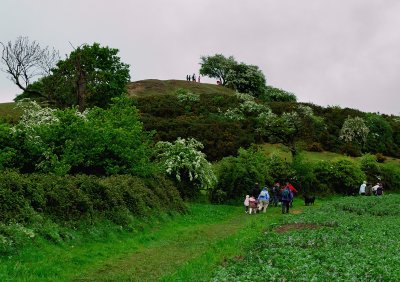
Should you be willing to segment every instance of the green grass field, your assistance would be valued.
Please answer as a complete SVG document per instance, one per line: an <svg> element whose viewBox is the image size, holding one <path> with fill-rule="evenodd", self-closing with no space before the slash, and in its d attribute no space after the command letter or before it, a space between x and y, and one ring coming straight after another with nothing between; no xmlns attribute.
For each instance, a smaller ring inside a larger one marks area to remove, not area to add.
<svg viewBox="0 0 400 282"><path fill-rule="evenodd" d="M142 230L126 230L114 225L90 226L85 229L68 231L71 239L57 243L34 237L31 243L17 253L0 257L0 281L228 281L398 281L400 277L398 253L400 242L397 238L400 231L400 211L398 207L400 195L385 195L381 197L345 197L317 200L315 206L304 206L300 199L296 199L290 214L282 215L279 207L269 207L266 214L246 215L242 206L215 205L195 203L189 205L189 214L172 217L167 216L142 223Z"/></svg>
<svg viewBox="0 0 400 282"><path fill-rule="evenodd" d="M295 217L288 217L284 224L275 227L263 234L242 260L232 259L225 265L221 266L214 274L213 281L400 281L399 255L400 243L397 236L400 232L400 211L397 206L400 201L400 195L386 195L379 197L345 197L331 201L314 209L307 209L301 214Z"/></svg>
<svg viewBox="0 0 400 282"><path fill-rule="evenodd" d="M95 226L88 227L80 231L69 230L70 240L56 243L39 238L32 238L32 242L16 254L9 255L0 257L0 281L144 281L154 281L158 280L171 281L185 281L193 279L197 281L205 281L211 279L211 275L220 264L232 257L240 257L245 255L247 248L259 238L265 228L270 224L277 224L283 217L280 213L279 208L270 208L266 214L250 215L244 214L243 207L205 204L189 204L190 213L186 215L179 215L173 218L167 217L163 220L155 219L147 223L143 223L143 231L128 231L113 225Z"/></svg>

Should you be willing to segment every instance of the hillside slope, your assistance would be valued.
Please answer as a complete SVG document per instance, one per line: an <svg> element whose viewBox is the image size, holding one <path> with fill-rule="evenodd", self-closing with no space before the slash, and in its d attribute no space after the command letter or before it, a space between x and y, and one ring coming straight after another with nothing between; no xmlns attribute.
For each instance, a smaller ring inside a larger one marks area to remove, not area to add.
<svg viewBox="0 0 400 282"><path fill-rule="evenodd" d="M135 97L145 96L152 95L159 95L174 94L178 89L182 88L187 89L192 92L202 95L203 94L220 95L234 95L234 91L228 88L223 87L218 85L203 83L192 82L180 80L164 80L151 79L147 80L144 80L133 82L128 83L128 92L130 96Z"/></svg>
<svg viewBox="0 0 400 282"><path fill-rule="evenodd" d="M204 151L210 160L217 160L230 155L235 155L240 147L247 147L254 143L262 143L266 142L275 143L280 141L278 136L260 136L257 131L259 121L257 117L261 110L254 102L245 101L232 90L222 86L212 84L192 82L181 80L165 80L149 79L129 83L127 87L129 96L133 98L141 114L142 121L146 130L156 132L155 141L173 141L179 137L186 138L195 138L204 144ZM296 112L299 104L309 106L315 114L323 120L324 125L318 128L310 124L305 124L306 129L299 132L300 147L307 150L328 151L356 156L360 156L362 152L379 153L389 156L400 157L400 117L369 113L365 113L355 109L335 107L323 107L311 104L291 102L267 102L257 101L260 107L268 106L275 114L280 115L286 112ZM359 145L351 143L347 144L340 140L340 130L348 117L362 117L371 131L363 148ZM19 116L19 112L13 109L14 103L0 104L0 119L7 122L15 122ZM380 135L385 138L375 138ZM238 111L241 116L237 115Z"/></svg>

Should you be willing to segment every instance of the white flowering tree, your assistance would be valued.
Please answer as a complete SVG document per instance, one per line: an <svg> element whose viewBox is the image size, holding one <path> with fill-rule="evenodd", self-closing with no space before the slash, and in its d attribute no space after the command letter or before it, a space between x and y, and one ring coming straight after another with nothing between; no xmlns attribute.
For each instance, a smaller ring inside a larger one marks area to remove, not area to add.
<svg viewBox="0 0 400 282"><path fill-rule="evenodd" d="M262 104L260 104L256 102L254 97L249 94L245 93L236 92L236 96L241 102L238 108L229 109L223 114L225 118L238 121L245 120L245 116L258 115L258 116L266 112L270 111L270 109L266 106Z"/></svg>
<svg viewBox="0 0 400 282"><path fill-rule="evenodd" d="M364 119L360 117L351 117L349 116L344 122L342 127L340 131L340 135L339 138L345 142L348 143L356 143L362 145L366 142L369 133L369 129L366 125Z"/></svg>
<svg viewBox="0 0 400 282"><path fill-rule="evenodd" d="M23 108L23 113L19 123L11 129L13 141L12 147L19 159L13 163L19 164L16 168L24 172L49 172L61 175L69 173L82 173L102 175L119 174L130 174L142 176L150 175L154 170L154 164L150 162L150 157L153 153L150 143L152 134L143 131L138 111L133 104L133 100L126 97L113 98L112 103L108 109L103 109L95 107L81 112L76 108L57 110L49 108L43 108L34 101L30 101L18 104Z"/></svg>
<svg viewBox="0 0 400 282"><path fill-rule="evenodd" d="M196 196L200 189L210 189L216 184L216 177L212 169L211 165L206 159L205 154L200 151L203 147L202 143L192 138L187 139L179 138L173 142L167 142L161 141L156 144L156 156L166 173L170 175L177 180L180 185L178 185L181 192L182 196L192 198Z"/></svg>

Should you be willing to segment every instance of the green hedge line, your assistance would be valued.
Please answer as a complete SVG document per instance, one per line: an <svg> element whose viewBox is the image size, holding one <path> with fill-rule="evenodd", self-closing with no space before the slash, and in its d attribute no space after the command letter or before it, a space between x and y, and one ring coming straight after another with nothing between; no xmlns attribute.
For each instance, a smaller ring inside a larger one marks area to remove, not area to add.
<svg viewBox="0 0 400 282"><path fill-rule="evenodd" d="M5 223L14 222L29 224L33 222L37 216L45 217L57 223L74 223L74 221L86 220L92 222L99 218L106 218L117 224L128 224L134 218L171 212L185 212L185 206L176 188L172 182L160 176L145 179L132 176L124 175L102 178L84 175L74 176L60 176L41 174L24 175L13 171L5 171L0 173L0 221Z"/></svg>

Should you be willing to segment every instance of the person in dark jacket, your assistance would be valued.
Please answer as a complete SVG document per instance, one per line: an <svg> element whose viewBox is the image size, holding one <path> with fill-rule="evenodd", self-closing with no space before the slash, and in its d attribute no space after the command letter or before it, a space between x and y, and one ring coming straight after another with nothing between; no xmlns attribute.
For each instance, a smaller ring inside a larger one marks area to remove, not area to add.
<svg viewBox="0 0 400 282"><path fill-rule="evenodd" d="M290 187L285 187L282 192L281 194L282 210L282 214L287 213L289 213L289 209L290 203L291 202L293 198L293 194L289 188Z"/></svg>
<svg viewBox="0 0 400 282"><path fill-rule="evenodd" d="M272 190L272 205L276 207L278 205L279 201L280 187L280 183L278 182L276 182L273 187Z"/></svg>
<svg viewBox="0 0 400 282"><path fill-rule="evenodd" d="M259 195L261 191L259 183L255 183L255 185L253 189L252 188L251 196L254 196L252 197L257 198Z"/></svg>

